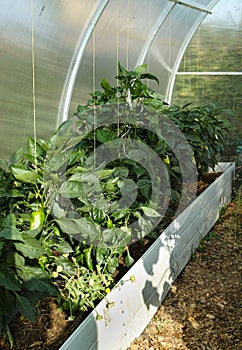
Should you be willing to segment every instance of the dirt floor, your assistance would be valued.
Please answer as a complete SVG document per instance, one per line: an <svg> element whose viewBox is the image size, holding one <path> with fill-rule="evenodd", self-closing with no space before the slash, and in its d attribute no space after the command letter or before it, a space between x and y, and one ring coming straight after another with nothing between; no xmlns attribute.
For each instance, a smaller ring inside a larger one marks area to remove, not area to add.
<svg viewBox="0 0 242 350"><path fill-rule="evenodd" d="M242 349L242 341L240 337L241 313L241 274L242 266L241 262L242 234L242 197L232 202L208 235L201 243L191 260L176 281L167 297L141 336L132 343L129 350L174 350L179 349L224 350L237 350ZM31 322L18 316L14 320L11 325L11 330L14 340L14 350L57 350L78 325L84 316L77 317L74 321L70 322L64 313L60 313L54 299L48 299L38 305L38 319L36 323ZM9 346L0 339L0 350L10 350Z"/></svg>
<svg viewBox="0 0 242 350"><path fill-rule="evenodd" d="M215 350L237 350L242 349L241 327L242 323L241 302L241 294L242 261L241 257L242 247L242 201L238 203L232 202L218 222L202 242L192 258L172 287L170 292L157 312L140 337L133 342L128 350L184 350L188 349Z"/></svg>

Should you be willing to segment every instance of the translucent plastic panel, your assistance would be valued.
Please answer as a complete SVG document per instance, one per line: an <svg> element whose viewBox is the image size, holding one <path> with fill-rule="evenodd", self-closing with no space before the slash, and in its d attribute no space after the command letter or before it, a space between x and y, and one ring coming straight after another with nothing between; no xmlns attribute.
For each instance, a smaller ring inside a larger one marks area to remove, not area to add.
<svg viewBox="0 0 242 350"><path fill-rule="evenodd" d="M181 105L185 105L187 103L192 102L192 106L207 105L205 104L214 103L223 109L222 115L231 122L232 128L228 135L224 153L223 160L230 161L236 161L238 165L242 166L242 102L241 98L242 94L242 75L208 76L189 75L189 76L180 75L177 76L173 99L173 103Z"/></svg>
<svg viewBox="0 0 242 350"><path fill-rule="evenodd" d="M10 155L15 148L24 145L27 136L33 136L33 122L32 69L34 63L35 73L35 78L37 133L38 137L46 137L56 128L59 105L66 77L75 48L79 38L83 33L98 5L99 1L84 0L80 1L72 0L65 1L55 0L48 1L42 0L33 0L33 9L30 0L1 0L0 21L0 140L1 144L0 151L0 157L5 158ZM32 17L34 26L34 34L32 38ZM34 62L32 57L32 44L34 55Z"/></svg>
<svg viewBox="0 0 242 350"><path fill-rule="evenodd" d="M2 0L0 14L0 129L1 146L0 157L7 157L15 148L24 144L27 136L34 136L33 68L35 73L35 89L37 136L47 138L59 122L72 115L80 102L85 103L88 98L88 93L99 88L99 84L103 77L114 84L118 61L128 69L132 69L139 64L147 63L150 71L158 76L160 83L159 87L155 86L164 96L170 83L170 78L174 73L187 42L186 35L190 35L201 19L200 11L166 0L29 0ZM217 0L194 1L186 0L191 6L207 8Z"/></svg>
<svg viewBox="0 0 242 350"><path fill-rule="evenodd" d="M197 11L190 8L185 7L181 7L175 6L169 14L165 20L158 33L150 49L147 59L149 59L151 71L156 75L157 75L160 81L160 92L165 98L167 86L171 75L173 71L176 61L184 41L190 30L190 29L194 24L197 19L198 13Z"/></svg>
<svg viewBox="0 0 242 350"><path fill-rule="evenodd" d="M117 73L117 62L119 62L125 67L129 69L133 69L140 63L139 58L143 48L150 36L153 25L157 21L165 7L170 5L168 0L145 0L141 1L125 0L115 0L109 2L105 9L105 13L100 18L95 27L94 33L90 38L82 59L75 86L70 112L73 112L78 104L86 102L88 98L88 93L96 89L100 89L100 82L104 77L113 84L116 84L115 76Z"/></svg>
<svg viewBox="0 0 242 350"><path fill-rule="evenodd" d="M242 164L242 94L242 0L231 0L229 3L225 0L220 0L217 5L213 8L213 15L206 18L196 33L186 51L180 66L175 85L173 96L173 102L183 105L189 102L193 102L193 104L200 104L215 103L220 107L224 109L230 109L233 113L231 116L227 111L223 114L229 119L233 127L230 132L226 146L227 160L232 160L234 159Z"/></svg>

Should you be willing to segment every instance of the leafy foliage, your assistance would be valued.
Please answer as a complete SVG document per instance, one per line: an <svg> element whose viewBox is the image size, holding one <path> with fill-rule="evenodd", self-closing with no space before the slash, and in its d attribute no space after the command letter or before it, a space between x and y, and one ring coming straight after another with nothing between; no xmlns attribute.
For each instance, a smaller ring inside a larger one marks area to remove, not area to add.
<svg viewBox="0 0 242 350"><path fill-rule="evenodd" d="M144 84L143 79L159 80L154 76L146 71L146 65L139 66L133 71L127 71L119 63L118 84L113 88L104 78L101 83L104 92L97 91L91 94L91 98L85 106L78 106L75 118L65 122L54 132L49 141L28 139L27 150L20 149L14 153L8 162L0 160L0 290L1 294L0 307L0 332L5 331L11 341L9 330L9 324L15 313L19 312L27 318L34 319L34 306L38 300L48 295L56 295L60 307L72 313L87 310L94 307L96 301L104 297L114 283L114 276L122 254L127 267L134 263L128 247L134 239L142 239L156 223L159 216L160 203L152 195L152 191L159 194L160 188L165 181L164 174L157 174L155 192L152 187L154 182L147 169L139 160L145 157L146 146L150 148L153 159L148 159L147 166L152 166L156 154L163 163L171 183L171 197L167 215L172 216L179 202L182 189L182 176L179 161L169 145L162 139L158 121L161 114L176 123L191 145L198 170L202 173L217 163L216 153L223 149L223 136L228 126L218 117L218 110L212 106L199 107L192 109L187 107L169 106L162 101L161 96ZM94 149L114 141L126 146L124 150L120 146L119 153L126 152L130 157L122 156L105 165L93 168L96 155ZM148 120L151 112L155 115L153 127L154 132L136 123L139 111ZM129 112L130 122L109 121L107 113L111 108L116 116L118 107L119 116ZM93 131L93 113L98 107L100 127ZM135 149L135 142L141 142L143 148ZM130 226L138 221L138 225L133 231Z"/></svg>

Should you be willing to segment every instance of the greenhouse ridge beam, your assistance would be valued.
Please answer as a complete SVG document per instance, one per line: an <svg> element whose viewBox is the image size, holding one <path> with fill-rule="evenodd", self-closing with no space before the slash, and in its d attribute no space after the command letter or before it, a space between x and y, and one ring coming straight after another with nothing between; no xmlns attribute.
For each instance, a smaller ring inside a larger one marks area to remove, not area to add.
<svg viewBox="0 0 242 350"><path fill-rule="evenodd" d="M175 3L176 4L182 5L193 9L196 10L204 12L208 14L212 14L212 12L206 9L196 6L193 4L187 1L186 2L184 1L172 0L168 0Z"/></svg>

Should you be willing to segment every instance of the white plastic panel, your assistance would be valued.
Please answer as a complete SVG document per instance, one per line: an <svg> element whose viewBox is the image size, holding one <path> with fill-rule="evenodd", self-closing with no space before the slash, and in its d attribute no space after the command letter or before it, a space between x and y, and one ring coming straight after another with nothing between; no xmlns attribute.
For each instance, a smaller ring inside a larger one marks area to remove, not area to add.
<svg viewBox="0 0 242 350"><path fill-rule="evenodd" d="M80 36L88 25L99 4L98 0L84 0L80 1L72 0L33 0L31 7L31 0L1 0L0 15L0 143L0 158L6 158L18 147L25 145L26 138L33 135L33 121L32 70L32 40L33 38L35 77L37 133L38 137L47 137L56 127L59 106L66 78L75 48ZM34 34L32 38L32 16L34 24Z"/></svg>
<svg viewBox="0 0 242 350"><path fill-rule="evenodd" d="M158 76L161 84L156 89L165 96L171 80L175 73L185 48L192 34L206 14L192 8L167 0L13 0L1 0L0 21L0 158L6 158L18 147L24 145L28 135L33 136L33 116L32 75L34 63L35 79L37 135L46 139L60 121L72 115L80 102L84 103L88 97L88 93L99 88L99 84L103 77L114 84L118 61L128 69L132 69L138 64L147 63L150 71ZM216 0L184 1L190 5L210 10ZM34 26L34 34L32 30L32 19ZM33 63L32 51L34 55Z"/></svg>

